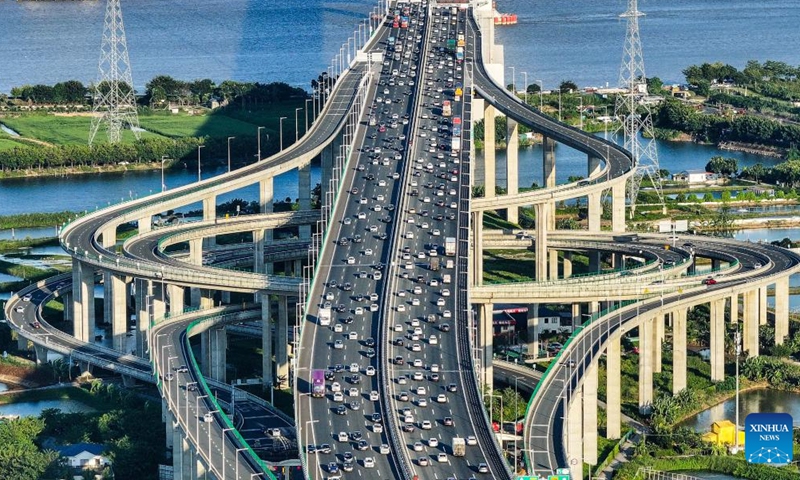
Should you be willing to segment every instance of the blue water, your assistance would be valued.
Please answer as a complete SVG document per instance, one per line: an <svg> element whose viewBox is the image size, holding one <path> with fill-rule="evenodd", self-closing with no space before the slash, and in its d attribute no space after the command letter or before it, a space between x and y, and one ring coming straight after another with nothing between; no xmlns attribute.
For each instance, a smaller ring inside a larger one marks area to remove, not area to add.
<svg viewBox="0 0 800 480"><path fill-rule="evenodd" d="M84 404L74 400L47 400L43 401L24 402L8 404L0 406L0 415L39 416L44 409L57 408L65 413L92 412L94 409Z"/></svg>

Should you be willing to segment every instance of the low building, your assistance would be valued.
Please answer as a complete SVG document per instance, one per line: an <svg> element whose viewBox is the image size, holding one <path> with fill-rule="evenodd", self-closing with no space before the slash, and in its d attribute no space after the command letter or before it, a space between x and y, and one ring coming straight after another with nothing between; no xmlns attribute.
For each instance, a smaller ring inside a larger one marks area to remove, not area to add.
<svg viewBox="0 0 800 480"><path fill-rule="evenodd" d="M672 175L672 180L674 181L685 182L691 184L696 184L712 182L716 182L718 179L718 175L714 173L703 170L685 170L683 171Z"/></svg>
<svg viewBox="0 0 800 480"><path fill-rule="evenodd" d="M536 312L529 312L528 321L528 334L530 339L533 333L537 339L540 335L547 333L571 333L572 329L572 321L571 317L561 315L560 313L540 305Z"/></svg>
<svg viewBox="0 0 800 480"><path fill-rule="evenodd" d="M56 451L67 460L67 463L70 467L81 470L85 469L100 470L111 465L110 460L102 454L106 451L106 446L90 443L79 443L71 445L55 447Z"/></svg>

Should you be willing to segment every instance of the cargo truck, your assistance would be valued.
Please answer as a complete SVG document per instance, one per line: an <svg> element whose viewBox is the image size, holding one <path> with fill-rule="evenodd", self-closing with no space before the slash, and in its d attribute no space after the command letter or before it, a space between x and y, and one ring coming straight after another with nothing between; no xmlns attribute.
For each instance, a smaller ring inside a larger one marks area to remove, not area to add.
<svg viewBox="0 0 800 480"><path fill-rule="evenodd" d="M463 46L459 46L458 48L457 46L456 56L456 60L460 62L464 60L464 48Z"/></svg>
<svg viewBox="0 0 800 480"><path fill-rule="evenodd" d="M457 457L461 457L465 456L466 452L466 442L464 438L454 437L452 441L453 456Z"/></svg>
<svg viewBox="0 0 800 480"><path fill-rule="evenodd" d="M448 256L455 256L456 252L456 238L454 237L446 237L445 240L445 255Z"/></svg>
<svg viewBox="0 0 800 480"><path fill-rule="evenodd" d="M452 280L452 278L450 274L444 274L442 277L442 283L445 284L450 284Z"/></svg>
<svg viewBox="0 0 800 480"><path fill-rule="evenodd" d="M318 317L319 321L319 325L324 326L329 326L331 322L331 308L319 308L319 313Z"/></svg>
<svg viewBox="0 0 800 480"><path fill-rule="evenodd" d="M460 151L461 147L461 138L459 137L453 137L451 143L451 151L456 152Z"/></svg>
<svg viewBox="0 0 800 480"><path fill-rule="evenodd" d="M438 271L440 267L440 264L439 257L430 257L429 267L431 271Z"/></svg>

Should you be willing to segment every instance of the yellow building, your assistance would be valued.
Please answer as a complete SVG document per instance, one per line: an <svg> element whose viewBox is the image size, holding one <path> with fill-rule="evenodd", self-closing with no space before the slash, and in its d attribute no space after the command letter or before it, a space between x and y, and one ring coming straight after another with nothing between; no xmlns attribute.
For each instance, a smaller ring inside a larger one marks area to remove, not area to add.
<svg viewBox="0 0 800 480"><path fill-rule="evenodd" d="M702 438L706 442L725 445L731 445L735 444L735 440L736 428L735 424L728 420L724 420L722 421L714 422L711 429L712 431L703 435ZM739 445L743 447L745 435L743 431L739 431Z"/></svg>

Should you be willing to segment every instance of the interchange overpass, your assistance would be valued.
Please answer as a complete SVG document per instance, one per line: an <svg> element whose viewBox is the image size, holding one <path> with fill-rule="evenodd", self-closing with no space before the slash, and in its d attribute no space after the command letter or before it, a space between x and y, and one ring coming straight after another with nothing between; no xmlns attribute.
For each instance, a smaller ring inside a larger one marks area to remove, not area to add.
<svg viewBox="0 0 800 480"><path fill-rule="evenodd" d="M301 142L258 164L190 186L96 212L67 225L61 234L62 246L74 256L73 270L68 297L74 336L34 331L24 292L8 303L7 315L16 331L42 349L67 352L83 361L142 380L158 381L171 416L174 462L186 479L209 473L219 478L244 478L271 473L218 401L206 376L224 381L225 325L256 318L277 328L262 328L264 384L278 384L289 377L288 297L308 303L298 324L292 385L296 395L297 440L307 475L338 474L332 467L366 436L351 436L350 413L326 423L336 399L311 399L310 371L356 362L356 374L370 378L370 389L358 387L359 413L380 415L381 422L357 420L368 430L368 455L358 459L359 467L397 478L452 476L459 478L478 473L482 462L496 479L512 476L487 425L478 384L491 384L491 304L500 302L589 304L592 319L578 331L537 386L526 421L526 458L531 470L540 473L591 462L592 413L579 405L590 403L597 359L603 351L618 357L620 335L637 327L644 330L640 403L644 409L652 399L652 377L667 312L685 323L686 306L712 302L712 327L719 335L727 299L743 297L746 350L757 354L757 329L768 284L776 283L780 295L788 294L787 276L799 268L797 255L778 248L681 237L681 247L664 253L664 236L644 237L632 247L599 232L602 191L612 190L612 232L624 232L625 183L635 168L629 154L614 144L563 125L522 104L495 80L487 67L496 62L489 27L479 11L458 9L443 23L432 7L418 9L416 39L384 23L337 80L318 119ZM426 82L445 80L433 63L445 37L464 32L468 43L463 71L465 94L453 113L464 119L463 153L445 159L446 167L415 169L416 160L447 149L438 144L428 153L421 133L433 132L442 109ZM496 109L506 114L514 137L516 121L545 135L545 189L494 195L493 120ZM411 338L419 327L426 335L437 334L433 323L415 327L413 317L437 316L435 326L452 317L455 332L438 335L441 346L426 345L422 354L424 375L430 378L433 359L460 394L445 397L449 418L420 403L426 392L413 401L412 422L397 420L403 414L401 377L416 377L413 368L398 368L397 356L414 363L418 356L392 338L397 331ZM514 285L483 284L483 250L498 247L535 249L535 283ZM425 251L433 237L457 238L452 296L428 288L439 276L420 262L407 262L401 250ZM215 250L217 234L253 232L253 272L236 272L204 264L203 253ZM575 280L567 266L566 252L589 250L596 258L603 252L642 257L645 265L626 275L616 271ZM507 209L510 221L525 204L535 206L537 223L534 239L509 238L482 230L483 211ZM224 220L216 218L215 195L258 182L262 215ZM271 213L271 178L293 168L301 169L301 211L290 214ZM91 293L98 271L102 274L116 352L99 354L92 344L95 311ZM556 186L552 141L586 152L589 180ZM589 200L588 235L558 234L554 227L555 201L586 196ZM471 121L479 110L486 120L485 198L471 199ZM358 319L356 341L336 350L336 327L321 324L319 310L328 301L358 317L369 307L369 320ZM407 80L389 85L384 67L403 72L403 58L386 60L389 35L419 51L415 89ZM195 202L203 202L204 223L151 232L151 215ZM437 168L452 169L459 171L443 206L422 200L411 199L412 184L435 183ZM323 179L324 210L310 213L309 161L319 155L330 176ZM691 268L694 256L708 257L726 269L713 286L682 273ZM134 296L138 314L136 354L149 354L150 363L120 351L128 327L127 297ZM319 452L310 463L307 449L343 431L348 435L341 450L334 447L332 462L321 461ZM401 134L368 135L368 116L389 120L409 119ZM404 431L401 424L421 425L426 421L447 432L434 446L420 431ZM137 221L140 234L116 249L116 229L120 224ZM453 437L478 437L463 460L453 457L450 443ZM295 247L270 241L271 229L297 228ZM433 236L434 227L422 228L421 208L429 208L431 216L453 214ZM351 297L357 286L360 293L377 294L377 311ZM187 338L200 334L206 353L196 362ZM643 300L601 316L599 305L634 299ZM242 308L231 305L230 293L253 294L253 304ZM188 263L166 254L165 249L181 244L188 246ZM414 292L416 284L425 286L425 298L417 305L400 292ZM281 261L293 262L294 276L278 275L271 271ZM446 461L413 458L421 443L427 457L445 453ZM378 95L394 96L387 109L372 101ZM776 334L785 331L783 311L776 312ZM352 284L351 291L330 286L330 279ZM718 340L713 354L713 362L723 362ZM612 411L620 402L609 399L610 423L616 418ZM374 356L365 355L369 338L374 340ZM30 290L40 292L58 283L45 284ZM378 368L372 377L362 362ZM456 421L446 431L443 417ZM387 166L381 148L392 154ZM187 303L201 310L187 312ZM482 316L473 318L473 304Z"/></svg>

